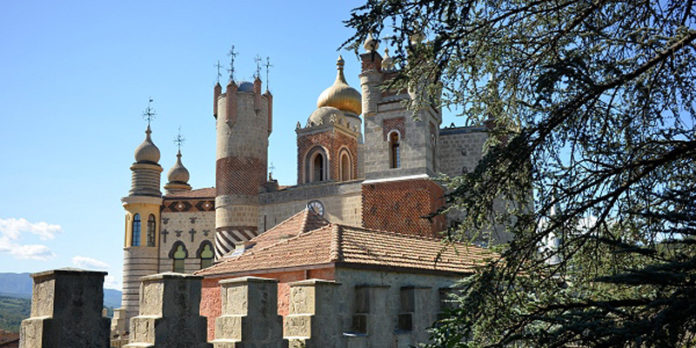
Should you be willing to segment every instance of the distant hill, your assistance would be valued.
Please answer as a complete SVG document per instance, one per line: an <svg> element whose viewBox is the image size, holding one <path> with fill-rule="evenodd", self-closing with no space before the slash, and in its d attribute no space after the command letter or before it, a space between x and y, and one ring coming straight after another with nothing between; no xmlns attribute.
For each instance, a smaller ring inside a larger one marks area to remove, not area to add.
<svg viewBox="0 0 696 348"><path fill-rule="evenodd" d="M0 273L0 296L12 297L16 298L31 299L33 283L29 273ZM104 306L108 307L117 308L121 307L121 291L110 289L104 289Z"/></svg>
<svg viewBox="0 0 696 348"><path fill-rule="evenodd" d="M2 329L11 332L19 332L20 325L22 320L27 318L30 316L31 306L31 300L26 298L21 298L0 296L0 329Z"/></svg>

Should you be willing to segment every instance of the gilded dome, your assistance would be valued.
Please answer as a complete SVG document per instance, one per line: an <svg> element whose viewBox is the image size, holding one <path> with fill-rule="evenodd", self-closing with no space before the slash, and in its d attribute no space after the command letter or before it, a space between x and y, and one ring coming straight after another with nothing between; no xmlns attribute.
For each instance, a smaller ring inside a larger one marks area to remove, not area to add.
<svg viewBox="0 0 696 348"><path fill-rule="evenodd" d="M150 136L151 132L149 124L146 131L146 137L143 143L136 148L134 157L136 162L145 162L158 163L160 156L160 152L156 145L152 141Z"/></svg>
<svg viewBox="0 0 696 348"><path fill-rule="evenodd" d="M337 120L345 114L340 110L334 107L330 106L323 106L315 110L309 117L307 121L307 125L319 125L326 124L330 123L332 116L335 116Z"/></svg>
<svg viewBox="0 0 696 348"><path fill-rule="evenodd" d="M188 183L190 176L189 172L184 166L181 161L182 156L180 150L177 154L177 160L175 164L168 172L168 181L171 183Z"/></svg>
<svg viewBox="0 0 696 348"><path fill-rule="evenodd" d="M336 108L340 110L352 113L359 116L362 112L361 107L362 102L360 93L356 90L348 85L343 74L343 69L344 61L340 55L337 61L337 76L333 85L322 92L317 101L317 107L319 108L327 106Z"/></svg>

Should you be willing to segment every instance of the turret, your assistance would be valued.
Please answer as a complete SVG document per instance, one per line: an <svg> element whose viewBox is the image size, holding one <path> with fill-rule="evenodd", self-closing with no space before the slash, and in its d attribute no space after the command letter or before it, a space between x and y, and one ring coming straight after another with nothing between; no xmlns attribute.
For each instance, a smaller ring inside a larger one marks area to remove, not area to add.
<svg viewBox="0 0 696 348"><path fill-rule="evenodd" d="M266 183L268 137L270 133L272 98L269 92L261 94L261 82L258 78L253 82L240 82L238 86L234 81L230 80L225 93L216 98L218 113L225 116L217 118L216 185L216 226L215 253L218 260L222 257L258 234L257 230L259 205L258 199L259 189Z"/></svg>
<svg viewBox="0 0 696 348"><path fill-rule="evenodd" d="M139 280L142 276L158 273L158 252L160 209L162 202L160 187L160 175L162 169L158 162L160 158L160 151L151 139L152 132L148 121L145 140L135 150L135 163L131 165L132 177L131 188L128 196L121 199L125 212L125 224L122 308L117 310L112 327L114 331L128 331L128 319L138 314ZM154 114L149 105L146 114L150 120Z"/></svg>
<svg viewBox="0 0 696 348"><path fill-rule="evenodd" d="M177 160L175 164L168 172L168 183L164 186L167 195L173 194L179 192L186 191L190 191L191 187L188 182L190 175L188 170L184 166L181 160L182 155L180 149L177 154Z"/></svg>

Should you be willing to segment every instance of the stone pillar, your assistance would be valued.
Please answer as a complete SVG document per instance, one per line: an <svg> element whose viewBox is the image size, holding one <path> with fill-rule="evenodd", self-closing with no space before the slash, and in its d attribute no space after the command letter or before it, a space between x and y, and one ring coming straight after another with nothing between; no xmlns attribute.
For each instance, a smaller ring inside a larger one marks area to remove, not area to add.
<svg viewBox="0 0 696 348"><path fill-rule="evenodd" d="M308 348L319 347L324 348L343 347L345 342L342 336L341 322L335 296L339 284L333 281L314 279L290 283L290 294L289 313L284 319L284 337L289 340L289 346L295 348L303 347Z"/></svg>
<svg viewBox="0 0 696 348"><path fill-rule="evenodd" d="M31 308L31 317L22 321L20 335L20 347L27 348L52 347L109 347L109 333L110 319L102 317L103 299L103 282L106 272L87 271L74 269L59 269L31 274L34 281Z"/></svg>
<svg viewBox="0 0 696 348"><path fill-rule="evenodd" d="M283 339L282 322L282 317L277 315L277 280L257 277L243 277L220 281L222 315L216 319L215 338L212 342L215 348L268 347L275 347L279 348L288 346L287 341Z"/></svg>
<svg viewBox="0 0 696 348"><path fill-rule="evenodd" d="M130 343L124 347L134 348L153 347L191 347L206 348L213 347L206 340L206 318L199 315L199 310L201 295L201 281L203 277L169 272L143 277L140 290L139 315L130 320Z"/></svg>

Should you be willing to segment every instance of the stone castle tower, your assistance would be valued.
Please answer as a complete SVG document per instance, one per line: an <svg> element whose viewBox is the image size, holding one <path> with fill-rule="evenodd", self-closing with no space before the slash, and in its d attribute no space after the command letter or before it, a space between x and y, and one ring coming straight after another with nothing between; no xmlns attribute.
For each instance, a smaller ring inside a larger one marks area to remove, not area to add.
<svg viewBox="0 0 696 348"><path fill-rule="evenodd" d="M177 154L177 161L168 173L164 196L160 190L160 150L153 144L149 124L145 141L136 149L131 191L122 200L126 215L124 244L123 299L122 308L115 311L113 331L126 333L128 319L137 314L140 277L161 272L193 273L228 258L234 258L252 249L266 231L308 208L328 222L363 228L431 238L446 228L446 217L423 218L443 206L444 189L433 179L441 173L454 177L476 166L487 136L486 127L440 127L442 120L441 110L435 105L419 109L415 115L406 106L418 91L404 91L384 87L398 73L392 58L377 52L377 41L370 36L364 43L365 50L360 56L361 70L359 75L362 93L347 84L344 74L344 60L339 55L334 82L319 95L316 108L305 121L297 121L297 185L280 186L277 181L267 177L269 136L272 130L273 97L269 91L262 92L262 84L258 75L253 82L234 81L231 77L224 89L218 82L213 89L213 111L216 127L216 158L215 187L192 189L188 182L190 174L181 161L181 150Z"/></svg>
<svg viewBox="0 0 696 348"><path fill-rule="evenodd" d="M241 82L238 86L233 80L228 83L225 94L221 94L221 88L218 83L214 89L214 114L216 118L217 139L216 162L215 231L215 254L217 259L254 237L258 234L257 223L259 219L259 190L266 182L268 138L271 132L272 114L272 97L270 92L261 93L261 81L257 76L254 82Z"/></svg>

